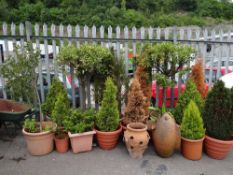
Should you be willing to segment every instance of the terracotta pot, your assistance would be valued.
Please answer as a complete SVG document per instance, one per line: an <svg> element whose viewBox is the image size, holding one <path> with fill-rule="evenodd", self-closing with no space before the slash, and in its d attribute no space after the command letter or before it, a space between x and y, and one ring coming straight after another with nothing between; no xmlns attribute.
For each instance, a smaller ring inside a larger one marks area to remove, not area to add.
<svg viewBox="0 0 233 175"><path fill-rule="evenodd" d="M129 152L129 153L132 158L142 158L143 156L143 154L146 149L147 148L150 137L147 131L147 125L146 125L142 123L131 123L127 125L127 129L124 133L124 138L126 145L127 149Z"/></svg>
<svg viewBox="0 0 233 175"><path fill-rule="evenodd" d="M28 150L31 155L36 155L40 156L41 155L45 155L53 151L54 147L54 140L53 142L54 137L54 133L50 131L46 131L38 133L30 133L24 130L24 127L22 131L22 132L26 141L27 147ZM52 122L48 121L49 122L42 122L42 128L51 127L52 127L54 131L57 126L57 125Z"/></svg>
<svg viewBox="0 0 233 175"><path fill-rule="evenodd" d="M57 152L62 153L66 153L68 151L69 145L69 139L67 134L66 133L64 138L59 138L55 136L54 141L55 139L55 144Z"/></svg>
<svg viewBox="0 0 233 175"><path fill-rule="evenodd" d="M202 151L204 136L202 139L194 140L187 139L182 137L182 145L181 143L182 149L182 153L185 158L192 160L200 160L202 156Z"/></svg>
<svg viewBox="0 0 233 175"><path fill-rule="evenodd" d="M205 153L206 151L207 155L215 159L223 159L228 155L232 148L233 144L233 140L226 141L217 139L211 137L206 135L205 138L204 144L205 148Z"/></svg>
<svg viewBox="0 0 233 175"><path fill-rule="evenodd" d="M116 131L108 132L100 131L96 129L95 128L96 134L96 136L98 143L100 147L101 148L105 150L109 150L113 149L116 145L120 134L121 134L122 130L121 124Z"/></svg>
<svg viewBox="0 0 233 175"><path fill-rule="evenodd" d="M93 135L97 132L93 131L91 131L82 133L71 134L69 131L68 134L71 141L71 146L74 154L75 153L91 151L92 149Z"/></svg>
<svg viewBox="0 0 233 175"><path fill-rule="evenodd" d="M122 128L123 133L125 133L123 132L127 130L127 125L126 127L122 121L120 124Z"/></svg>

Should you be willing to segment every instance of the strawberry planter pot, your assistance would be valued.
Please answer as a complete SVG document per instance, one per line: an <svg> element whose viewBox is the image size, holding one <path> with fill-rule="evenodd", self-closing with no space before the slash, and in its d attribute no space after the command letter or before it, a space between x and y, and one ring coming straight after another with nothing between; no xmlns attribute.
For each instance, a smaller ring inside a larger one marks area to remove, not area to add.
<svg viewBox="0 0 233 175"><path fill-rule="evenodd" d="M71 143L71 146L74 154L75 153L91 151L92 149L93 135L97 132L93 131L89 131L89 132L80 133L72 134L69 132L68 133Z"/></svg>
<svg viewBox="0 0 233 175"><path fill-rule="evenodd" d="M206 151L207 155L215 159L219 159L219 160L223 159L228 155L232 148L233 144L233 140L226 141L222 140L219 140L206 135L205 138L204 144L205 148L205 153Z"/></svg>
<svg viewBox="0 0 233 175"><path fill-rule="evenodd" d="M142 123L131 123L127 125L127 129L124 133L124 138L126 145L127 149L129 153L132 158L142 158L145 151L148 146L148 144L150 137L148 132L147 131L147 125L146 125Z"/></svg>

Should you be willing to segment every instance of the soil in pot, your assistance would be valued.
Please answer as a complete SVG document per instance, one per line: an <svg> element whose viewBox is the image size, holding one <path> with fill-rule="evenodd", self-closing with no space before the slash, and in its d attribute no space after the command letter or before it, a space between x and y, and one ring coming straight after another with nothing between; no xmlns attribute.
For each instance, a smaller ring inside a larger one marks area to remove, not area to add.
<svg viewBox="0 0 233 175"><path fill-rule="evenodd" d="M127 150L128 150L131 157L134 158L142 158L145 151L148 145L148 144L150 137L147 131L147 125L146 125L142 123L131 123L127 125L127 129L124 133L124 139L126 144Z"/></svg>
<svg viewBox="0 0 233 175"><path fill-rule="evenodd" d="M228 155L232 148L233 144L233 140L226 141L217 139L211 137L206 135L205 138L204 144L205 148L205 152L208 153L206 154L212 158L221 160L222 159L223 159Z"/></svg>
<svg viewBox="0 0 233 175"><path fill-rule="evenodd" d="M202 156L202 152L203 144L204 136L202 139L194 140L187 139L182 137L182 142L181 147L182 145L182 153L184 157L190 160L200 160Z"/></svg>
<svg viewBox="0 0 233 175"><path fill-rule="evenodd" d="M108 132L98 131L100 130L95 129L96 133L96 136L98 144L100 148L106 150L110 150L114 148L117 144L119 137L122 131L122 126L120 125L116 131Z"/></svg>
<svg viewBox="0 0 233 175"><path fill-rule="evenodd" d="M69 145L69 141L68 134L64 133L57 135L55 135L54 141L55 139L55 144L57 152L62 153L66 153L68 151Z"/></svg>

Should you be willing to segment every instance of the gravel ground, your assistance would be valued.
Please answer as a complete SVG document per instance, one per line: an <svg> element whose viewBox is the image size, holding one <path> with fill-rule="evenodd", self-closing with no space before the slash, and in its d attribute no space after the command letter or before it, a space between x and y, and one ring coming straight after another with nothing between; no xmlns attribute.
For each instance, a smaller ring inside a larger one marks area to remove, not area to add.
<svg viewBox="0 0 233 175"><path fill-rule="evenodd" d="M94 146L92 152L73 154L70 149L68 153L60 154L55 151L45 156L31 156L27 151L24 139L20 131L18 129L16 138L11 138L7 137L4 130L0 129L0 175L72 175L76 174L81 175L233 175L233 149L226 159L222 160L216 160L209 158L205 153L200 161L191 161L184 158L180 153L175 153L171 158L160 158L154 151L152 145L149 145L149 147L146 151L143 158L138 160L131 159L121 139L116 148L110 151L106 151L102 150L96 146Z"/></svg>

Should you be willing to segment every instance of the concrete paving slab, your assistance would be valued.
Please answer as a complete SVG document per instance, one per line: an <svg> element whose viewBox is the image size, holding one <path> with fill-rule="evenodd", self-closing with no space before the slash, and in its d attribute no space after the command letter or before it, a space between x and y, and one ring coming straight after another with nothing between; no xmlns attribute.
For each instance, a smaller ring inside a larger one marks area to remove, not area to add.
<svg viewBox="0 0 233 175"><path fill-rule="evenodd" d="M209 158L205 153L200 161L191 161L184 158L180 153L175 153L171 158L160 158L154 151L152 145L149 145L149 147L146 151L143 158L138 160L132 159L129 155L124 144L121 140L115 149L108 151L101 150L99 147L95 146L91 152L73 154L71 150L68 153L60 154L55 151L45 156L31 156L27 151L25 142L20 130L15 138L11 139L0 129L0 175L233 175L233 149L227 158L223 160L216 160Z"/></svg>

